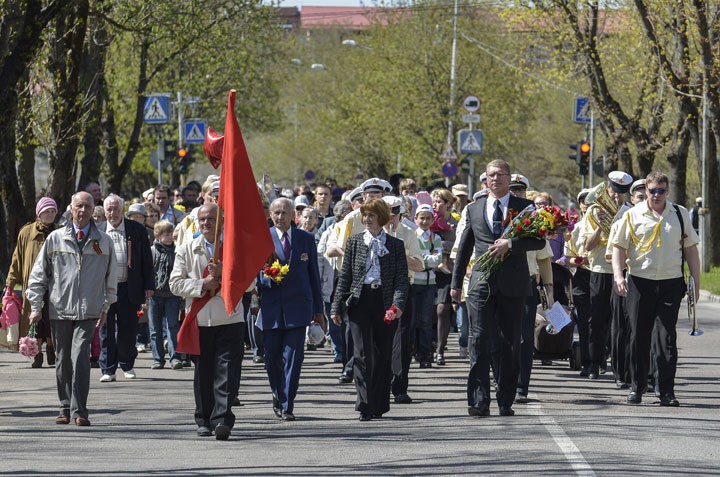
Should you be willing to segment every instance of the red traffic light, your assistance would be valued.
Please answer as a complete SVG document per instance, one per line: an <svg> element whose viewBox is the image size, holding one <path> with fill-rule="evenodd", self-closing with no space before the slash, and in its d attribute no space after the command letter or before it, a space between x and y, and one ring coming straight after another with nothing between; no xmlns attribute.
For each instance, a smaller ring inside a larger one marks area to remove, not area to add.
<svg viewBox="0 0 720 477"><path fill-rule="evenodd" d="M184 158L187 154L187 149L183 148L180 148L178 151L178 155L180 158Z"/></svg>
<svg viewBox="0 0 720 477"><path fill-rule="evenodd" d="M581 142L580 145L580 151L584 154L589 154L590 152L590 144L586 142Z"/></svg>

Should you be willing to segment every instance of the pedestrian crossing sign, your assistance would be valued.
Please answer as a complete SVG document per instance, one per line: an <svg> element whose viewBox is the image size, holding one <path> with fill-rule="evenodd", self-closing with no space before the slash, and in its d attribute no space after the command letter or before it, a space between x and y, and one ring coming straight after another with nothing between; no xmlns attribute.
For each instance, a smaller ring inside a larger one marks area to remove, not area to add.
<svg viewBox="0 0 720 477"><path fill-rule="evenodd" d="M185 142L189 144L200 144L204 143L205 139L206 124L204 120L191 119L185 122L184 127L185 138Z"/></svg>
<svg viewBox="0 0 720 477"><path fill-rule="evenodd" d="M460 130L458 133L458 144L460 145L459 150L461 154L480 154L483 150L483 132L480 130Z"/></svg>
<svg viewBox="0 0 720 477"><path fill-rule="evenodd" d="M144 107L144 122L148 124L165 124L169 122L168 95L156 94L147 96Z"/></svg>

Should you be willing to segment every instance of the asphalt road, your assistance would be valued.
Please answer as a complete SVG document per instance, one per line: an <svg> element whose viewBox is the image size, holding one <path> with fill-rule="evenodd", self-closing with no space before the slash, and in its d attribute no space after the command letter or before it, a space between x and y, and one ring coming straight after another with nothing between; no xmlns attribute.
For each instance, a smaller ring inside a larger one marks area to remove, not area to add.
<svg viewBox="0 0 720 477"><path fill-rule="evenodd" d="M465 383L468 364L457 357L456 336L452 334L447 366L421 370L413 363L410 392L415 402L408 405L393 405L384 419L359 423L354 407L354 386L337 384L339 365L333 364L328 349L308 352L295 407L297 422L278 422L273 413L263 366L245 359L236 426L228 442L196 437L193 417L192 370L150 370L150 353L141 354L137 364L138 379L129 382L119 375L116 383L99 384L100 370L93 369L89 405L92 427L56 426L57 402L53 368L31 369L28 358L0 350L0 475L389 475L393 474L416 475L720 475L720 415L720 304L701 300L697 310L704 336L690 338L688 321L683 314L678 324L680 355L676 387L681 408L662 408L651 394L638 407L625 404L626 391L615 390L610 372L594 382L580 377L561 360L545 367L536 361L530 391L531 403L515 405L515 417L499 417L493 402L490 418L470 418L466 412Z"/></svg>

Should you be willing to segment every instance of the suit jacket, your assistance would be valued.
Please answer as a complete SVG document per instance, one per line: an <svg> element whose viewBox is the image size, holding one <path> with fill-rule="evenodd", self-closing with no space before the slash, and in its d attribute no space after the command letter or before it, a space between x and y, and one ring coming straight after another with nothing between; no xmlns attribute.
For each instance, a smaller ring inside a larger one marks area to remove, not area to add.
<svg viewBox="0 0 720 477"><path fill-rule="evenodd" d="M365 234L361 233L350 237L346 245L344 259L332 305L331 314L338 315L343 311L344 306L350 297L359 300L366 272L367 258L369 250L363 239ZM387 234L385 245L389 252L380 258L381 278L384 308L388 309L393 305L404 311L409 283L407 261L403 241Z"/></svg>
<svg viewBox="0 0 720 477"><path fill-rule="evenodd" d="M517 297L528 296L532 293L526 256L526 252L530 250L541 250L545 245L545 240L528 238L512 238L512 246L498 271L491 276L488 281L492 293L499 292L506 296ZM483 254L495 240L492 231L485 218L486 203L489 197L485 196L467 206L467 223L460 240L452 276L451 288L462 288L463 279L473 250L477 251L477 256ZM519 212L525 209L528 205L532 205L531 201L519 198L511 195L509 199L508 208ZM471 287L478 280L478 273L474 271L471 280Z"/></svg>
<svg viewBox="0 0 720 477"><path fill-rule="evenodd" d="M128 291L128 299L132 304L141 305L145 302L145 290L155 290L155 283L153 262L149 239L145 226L131 220L124 219L125 233L127 244L127 252L129 259L129 264L127 281ZM103 222L96 227L104 233L107 229L107 222Z"/></svg>
<svg viewBox="0 0 720 477"><path fill-rule="evenodd" d="M275 245L275 253L282 264L289 264L289 272L280 284L276 284L265 278L260 274L258 285L260 289L260 314L257 325L262 330L277 329L286 329L309 326L313 315L324 312L318 265L317 252L314 236L307 232L291 227L288 232L290 233L291 251L290 257L285 257L275 227L271 227L270 232Z"/></svg>

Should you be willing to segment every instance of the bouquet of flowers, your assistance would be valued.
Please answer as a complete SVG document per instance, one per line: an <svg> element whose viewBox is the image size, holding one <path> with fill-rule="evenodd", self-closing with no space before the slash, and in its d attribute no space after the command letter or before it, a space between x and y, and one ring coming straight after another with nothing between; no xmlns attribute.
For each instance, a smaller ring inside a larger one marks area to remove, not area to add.
<svg viewBox="0 0 720 477"><path fill-rule="evenodd" d="M385 323L389 325L390 324L396 319L396 315L399 310L395 305L392 305L386 312L384 318Z"/></svg>
<svg viewBox="0 0 720 477"><path fill-rule="evenodd" d="M534 205L530 205L519 213L510 208L503 224L504 229L501 237L505 239L518 238L526 238L545 239L559 229L566 226L571 232L574 225L574 217L568 215L568 211L563 213L558 206L544 206L536 209ZM487 251L471 263L472 270L480 271L480 281L487 281L491 275L499 269L504 257L492 255Z"/></svg>
<svg viewBox="0 0 720 477"><path fill-rule="evenodd" d="M284 278L289 272L289 264L281 265L277 259L270 265L264 267L263 272L264 277L269 279L275 283L280 284Z"/></svg>
<svg viewBox="0 0 720 477"><path fill-rule="evenodd" d="M29 328L28 335L19 339L18 345L20 354L27 357L32 358L36 356L40 352L36 337L36 324L33 322Z"/></svg>

